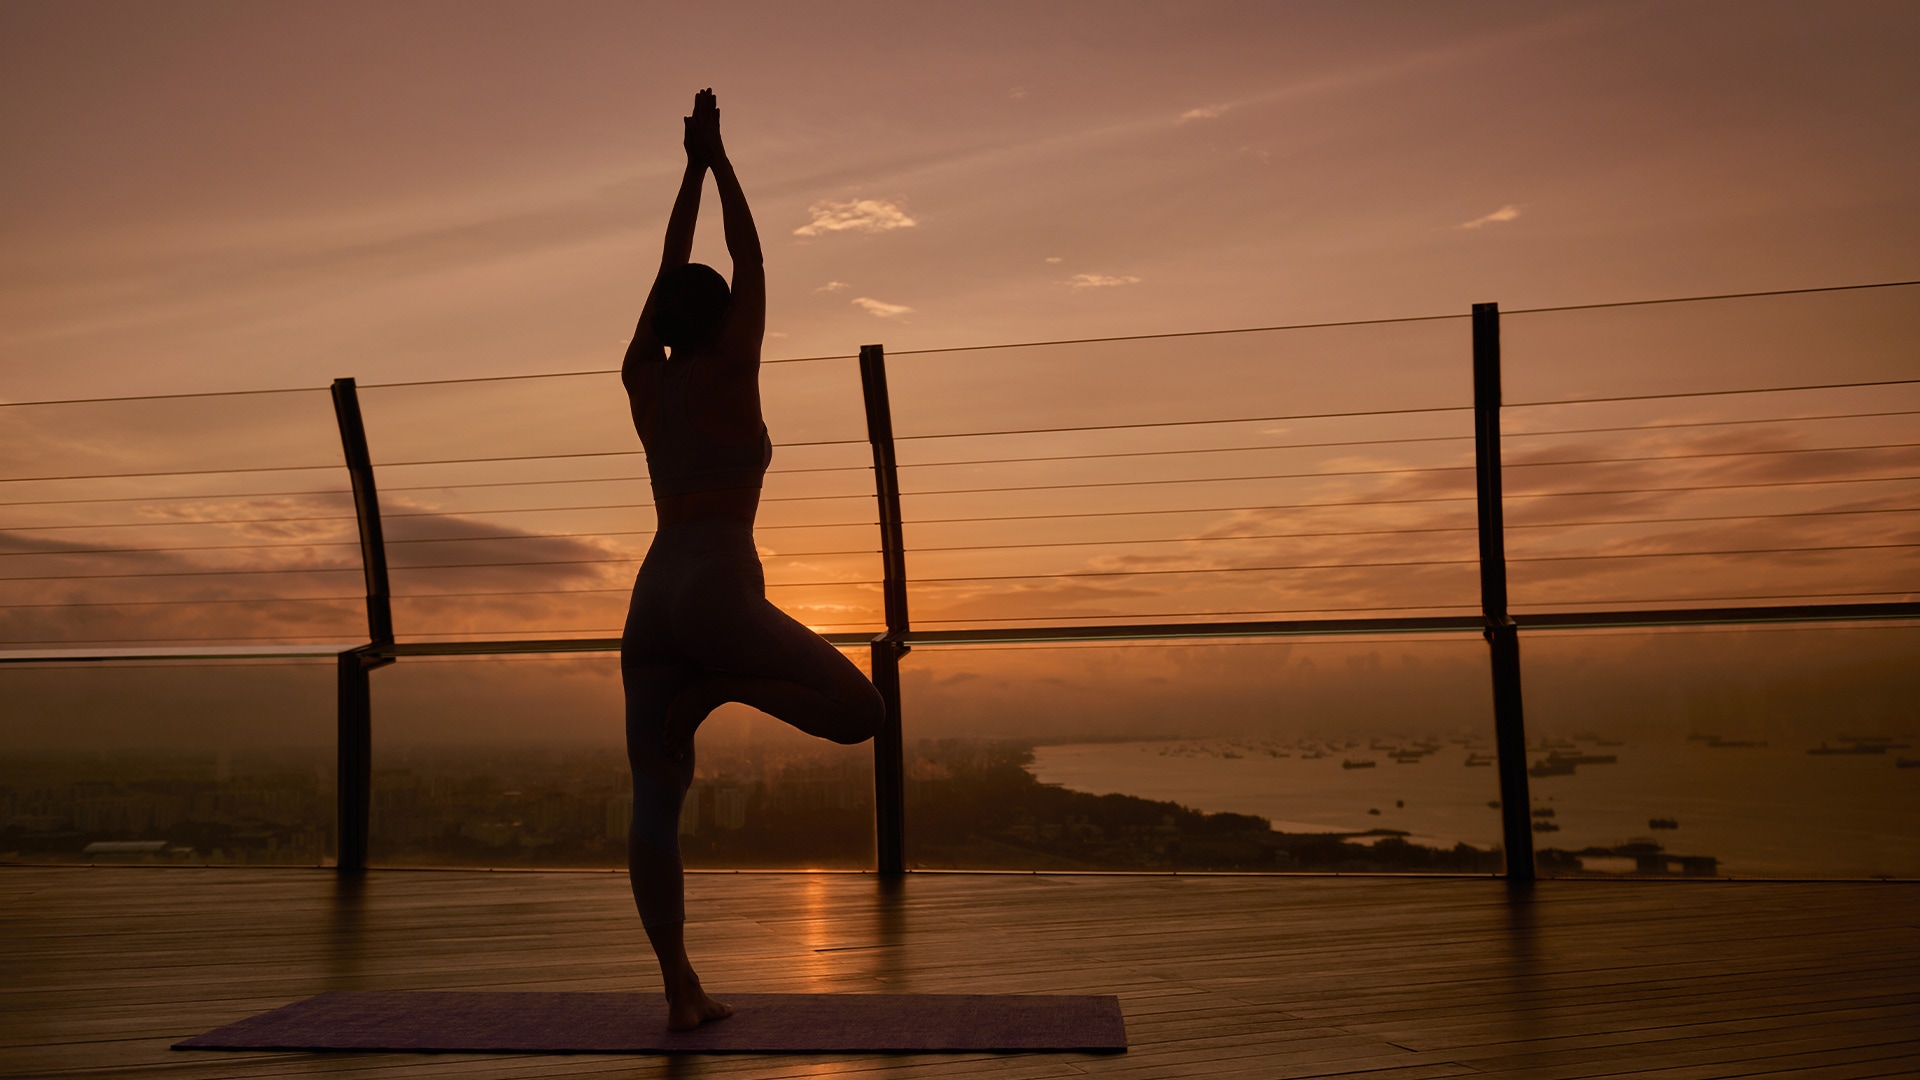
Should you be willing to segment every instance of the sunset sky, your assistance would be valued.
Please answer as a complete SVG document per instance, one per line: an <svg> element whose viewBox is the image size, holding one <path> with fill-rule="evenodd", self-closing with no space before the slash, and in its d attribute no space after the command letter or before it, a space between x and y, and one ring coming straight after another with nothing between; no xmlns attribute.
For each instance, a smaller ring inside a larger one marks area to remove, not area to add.
<svg viewBox="0 0 1920 1080"><path fill-rule="evenodd" d="M15 3L0 13L0 402L289 388L298 394L0 408L0 625L9 644L353 639L363 634L358 555L326 383L359 378L388 521L402 639L613 633L652 523L641 461L614 381L603 374L418 388L380 383L609 370L617 365L657 258L693 91L711 85L767 251L770 359L848 356L868 342L888 346L920 626L1475 610L1471 423L1461 411L1299 421L1302 412L1456 408L1469 402L1466 320L974 352L918 352L991 344L1465 313L1478 300L1514 309L1920 279L1920 15L1910 3L1259 3L1235 4ZM1505 325L1514 600L1522 609L1912 597L1920 562L1920 388L1906 387L1581 406L1527 404L1590 397L1916 377L1920 288L1509 317ZM775 601L822 630L872 629L878 621L871 479L852 361L824 358L764 369L776 459L758 534ZM1381 659L1313 663L1300 651L1131 655L1132 686L1092 654L916 653L910 687L977 680L946 720L1067 704L1090 685L1165 731L1152 680L1199 680L1244 714L1282 668L1303 699L1335 703ZM1471 636L1387 656L1404 673L1425 647L1457 658L1406 684L1402 708L1485 661ZM977 431L1231 419L1234 424L982 437ZM728 268L710 184L695 257ZM546 454L606 457L448 464L447 459Z"/></svg>
<svg viewBox="0 0 1920 1080"><path fill-rule="evenodd" d="M834 4L13 2L0 9L1 346L8 400L293 385L612 367L631 328L680 166L679 124L697 87L716 87L730 147L768 243L771 355L842 353L873 340L902 348L1453 312L1485 299L1516 307L1914 278L1920 237L1920 18L1909 3ZM710 220L699 254L726 265Z"/></svg>

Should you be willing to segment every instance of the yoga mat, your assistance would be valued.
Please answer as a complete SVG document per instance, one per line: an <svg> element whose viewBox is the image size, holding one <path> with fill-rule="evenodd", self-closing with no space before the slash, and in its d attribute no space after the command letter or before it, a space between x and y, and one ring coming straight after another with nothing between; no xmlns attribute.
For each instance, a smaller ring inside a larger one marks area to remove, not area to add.
<svg viewBox="0 0 1920 1080"><path fill-rule="evenodd" d="M756 1053L1006 1051L1125 1051L1128 1042L1118 1000L1110 996L1050 995L828 994L735 994L723 998L735 1007L735 1015L686 1033L665 1030L665 1002L656 992L579 992L335 991L320 994L176 1043L173 1050L318 1050L573 1053Z"/></svg>

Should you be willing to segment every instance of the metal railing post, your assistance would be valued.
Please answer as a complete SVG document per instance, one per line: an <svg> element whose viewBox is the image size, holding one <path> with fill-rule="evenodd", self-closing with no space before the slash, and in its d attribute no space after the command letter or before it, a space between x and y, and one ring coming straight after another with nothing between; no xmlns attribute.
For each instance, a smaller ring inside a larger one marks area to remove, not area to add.
<svg viewBox="0 0 1920 1080"><path fill-rule="evenodd" d="M1532 881L1535 877L1518 634L1508 610L1500 441L1501 371L1499 313L1496 303L1480 303L1472 306L1473 373L1480 579L1485 638L1489 644L1506 872L1510 881Z"/></svg>
<svg viewBox="0 0 1920 1080"><path fill-rule="evenodd" d="M366 603L370 643L389 644L394 640L390 592L383 534L373 470L355 382L351 377L333 380L331 391L353 493L359 531L367 598Z"/></svg>
<svg viewBox="0 0 1920 1080"><path fill-rule="evenodd" d="M366 869L370 837L371 767L370 665L366 654L357 648L339 654L337 661L337 763L336 866L342 872L358 872Z"/></svg>
<svg viewBox="0 0 1920 1080"><path fill-rule="evenodd" d="M904 746L898 661L909 650L902 639L909 629L903 531L889 398L886 381L883 345L862 346L859 361L869 439L873 455L883 568L883 599L886 630L870 642L872 681L885 702L886 716L874 743L876 857L878 871L882 876L897 877L905 873L904 802Z"/></svg>
<svg viewBox="0 0 1920 1080"><path fill-rule="evenodd" d="M374 647L393 645L394 637L387 563L374 475L354 379L340 378L333 381L331 391L354 498L366 587L369 646L339 654L337 673L337 819L336 866L342 871L357 872L366 868L370 833L371 793L371 732L370 671L393 660L374 654Z"/></svg>

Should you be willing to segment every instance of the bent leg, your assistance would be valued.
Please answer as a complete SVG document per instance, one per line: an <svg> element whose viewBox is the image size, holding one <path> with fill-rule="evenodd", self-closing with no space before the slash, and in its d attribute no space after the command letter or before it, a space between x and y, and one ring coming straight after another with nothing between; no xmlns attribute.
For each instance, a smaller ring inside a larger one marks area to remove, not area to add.
<svg viewBox="0 0 1920 1080"><path fill-rule="evenodd" d="M690 740L693 727L722 702L735 701L763 711L811 735L850 746L875 736L884 720L885 706L877 690L855 665L828 642L763 599L755 598L728 612L723 604L707 609L693 622L721 622L681 636L682 647L703 670L688 681L671 703L669 725L676 732L684 730Z"/></svg>

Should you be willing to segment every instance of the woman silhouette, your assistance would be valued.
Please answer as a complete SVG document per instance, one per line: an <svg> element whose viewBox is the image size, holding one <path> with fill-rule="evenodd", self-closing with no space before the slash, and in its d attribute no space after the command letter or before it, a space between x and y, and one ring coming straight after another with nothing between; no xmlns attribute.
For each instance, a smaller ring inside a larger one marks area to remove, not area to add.
<svg viewBox="0 0 1920 1080"><path fill-rule="evenodd" d="M658 527L636 581L621 648L627 740L634 794L628 847L632 893L664 976L669 1028L682 1030L731 1015L733 1009L706 994L685 953L683 870L677 842L680 809L694 773L694 730L722 702L742 702L817 736L848 745L873 737L885 708L872 684L837 649L768 603L752 530L772 446L761 415L758 372L765 317L765 280L761 249L748 206L722 144L715 96L704 89L685 123L686 168L669 220L660 268L621 368L634 423L646 452ZM715 178L734 275L731 287L713 268L688 262L706 172Z"/></svg>

